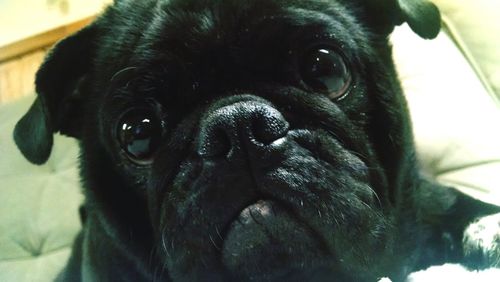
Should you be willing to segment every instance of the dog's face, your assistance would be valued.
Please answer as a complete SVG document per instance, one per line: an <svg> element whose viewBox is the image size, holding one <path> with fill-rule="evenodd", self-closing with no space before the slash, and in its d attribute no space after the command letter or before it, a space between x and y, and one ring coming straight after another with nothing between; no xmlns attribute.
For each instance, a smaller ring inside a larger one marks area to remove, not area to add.
<svg viewBox="0 0 500 282"><path fill-rule="evenodd" d="M58 45L38 74L37 85L40 97L18 127L17 140L26 156L35 162L43 162L50 152L51 134L58 131L81 139L82 175L90 218L96 217L107 234L130 247L131 253L148 255L156 249L156 258L173 280L240 278L246 280L335 277L340 280L365 280L389 275L400 276L407 271L399 267L412 259L404 250L409 247L398 242L407 230L399 225L400 206L412 207L411 199L401 202L415 169L411 132L407 113L391 59L386 37L393 25L406 19L422 37L434 37L439 20L435 7L423 1L354 1L314 0L292 1L203 1L119 1L92 25ZM29 132L31 141L22 141L24 132ZM34 124L41 130L32 133L28 128Z"/></svg>

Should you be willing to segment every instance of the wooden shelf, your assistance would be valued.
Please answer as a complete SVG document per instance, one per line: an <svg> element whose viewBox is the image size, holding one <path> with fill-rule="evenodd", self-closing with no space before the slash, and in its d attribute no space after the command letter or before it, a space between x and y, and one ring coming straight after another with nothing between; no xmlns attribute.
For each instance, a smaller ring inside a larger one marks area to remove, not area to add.
<svg viewBox="0 0 500 282"><path fill-rule="evenodd" d="M81 29L95 19L95 15L80 20L51 29L47 31L0 47L0 104L6 103L27 95L32 95L35 91L34 81L36 72L50 47L63 38Z"/></svg>
<svg viewBox="0 0 500 282"><path fill-rule="evenodd" d="M51 46L61 39L79 30L90 23L96 16L91 16L66 25L61 26L36 35L27 38L4 46L0 46L0 63L16 58L43 48Z"/></svg>

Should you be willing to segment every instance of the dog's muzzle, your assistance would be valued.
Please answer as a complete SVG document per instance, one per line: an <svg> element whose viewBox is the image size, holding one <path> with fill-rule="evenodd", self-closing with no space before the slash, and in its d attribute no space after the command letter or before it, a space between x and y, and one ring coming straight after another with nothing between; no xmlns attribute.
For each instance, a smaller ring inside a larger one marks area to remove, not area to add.
<svg viewBox="0 0 500 282"><path fill-rule="evenodd" d="M223 106L210 112L203 121L201 125L198 147L198 153L205 161L226 162L233 163L235 159L243 158L247 160L252 170L255 170L252 177L258 178L262 177L262 170L254 167L262 163L270 163L269 159L283 157L279 152L280 145L288 142L289 124L278 110L264 102L258 101L240 101L232 104ZM318 250L317 243L304 223L297 219L286 207L272 199L259 199L242 210L225 229L224 240L222 248L222 261L226 268L233 273L237 273L241 271L242 266L256 259L263 260L270 259L265 265L272 266L275 258L274 253L279 253L286 257L293 257L305 254L309 252L302 250L296 253L297 249L291 249L288 241L290 236L282 236L281 232L294 235L295 239L299 238L303 245L313 250Z"/></svg>

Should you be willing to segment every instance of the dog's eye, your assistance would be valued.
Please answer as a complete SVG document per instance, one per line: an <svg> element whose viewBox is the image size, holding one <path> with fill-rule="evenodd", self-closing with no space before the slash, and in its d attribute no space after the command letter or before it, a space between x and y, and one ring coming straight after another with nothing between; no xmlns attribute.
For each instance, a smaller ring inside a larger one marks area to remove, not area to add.
<svg viewBox="0 0 500 282"><path fill-rule="evenodd" d="M300 71L304 82L315 91L326 93L331 99L339 98L346 94L351 82L351 76L346 63L341 55L331 48L326 47L324 48L314 48L306 53L301 62L300 67Z"/></svg>
<svg viewBox="0 0 500 282"><path fill-rule="evenodd" d="M146 111L129 111L123 115L118 125L118 136L119 142L122 148L133 161L140 163L148 162L149 161L159 145L162 137L163 130L162 121L153 114Z"/></svg>

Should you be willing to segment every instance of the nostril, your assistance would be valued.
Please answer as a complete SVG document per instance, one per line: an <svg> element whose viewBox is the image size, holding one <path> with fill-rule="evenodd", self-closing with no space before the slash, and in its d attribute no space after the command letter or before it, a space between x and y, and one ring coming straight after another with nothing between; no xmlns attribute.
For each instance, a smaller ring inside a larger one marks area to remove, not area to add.
<svg viewBox="0 0 500 282"><path fill-rule="evenodd" d="M287 134L289 127L288 123L279 112L271 108L270 108L255 115L254 116L251 122L251 129L254 137L256 141L261 143L265 145L269 145L276 140L282 138Z"/></svg>

